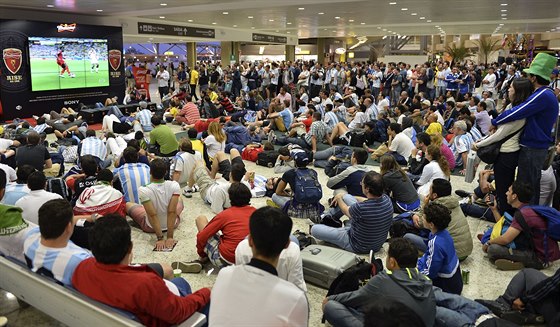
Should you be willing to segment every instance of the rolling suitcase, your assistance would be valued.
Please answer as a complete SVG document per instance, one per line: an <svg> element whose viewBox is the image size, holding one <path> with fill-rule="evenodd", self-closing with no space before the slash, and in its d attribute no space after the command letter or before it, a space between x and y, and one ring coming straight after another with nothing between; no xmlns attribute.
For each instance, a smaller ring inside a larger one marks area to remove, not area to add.
<svg viewBox="0 0 560 327"><path fill-rule="evenodd" d="M364 260L353 253L337 248L321 245L312 244L304 248L301 252L303 267L304 278L306 282L328 289L333 280L337 278L343 271Z"/></svg>

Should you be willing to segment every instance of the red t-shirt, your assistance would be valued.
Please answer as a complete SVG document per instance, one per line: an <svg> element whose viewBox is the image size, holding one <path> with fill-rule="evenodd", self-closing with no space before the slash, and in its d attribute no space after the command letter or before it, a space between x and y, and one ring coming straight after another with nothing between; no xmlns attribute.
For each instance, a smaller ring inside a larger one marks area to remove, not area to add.
<svg viewBox="0 0 560 327"><path fill-rule="evenodd" d="M308 133L310 129L310 127L313 121L312 116L311 116L301 122L305 125L306 131Z"/></svg>
<svg viewBox="0 0 560 327"><path fill-rule="evenodd" d="M521 207L520 210L527 224L531 230L533 237L533 242L535 247L535 251L537 255L541 260L545 261L544 240L544 234L540 231L546 230L547 226L546 220L536 213L534 210L527 207ZM547 239L548 254L548 261L551 262L560 259L560 250L558 246L558 243L550 238ZM530 244L527 244L525 236L524 238L519 236L514 240L517 246L518 242L524 249L530 249ZM524 233L524 230L517 220L516 214L510 226Z"/></svg>
<svg viewBox="0 0 560 327"><path fill-rule="evenodd" d="M184 297L174 295L167 287L161 277L146 265L136 267L121 265L109 265L98 263L93 257L80 262L73 275L72 283L75 288L86 296L103 303L135 314L145 326L169 326L182 322L210 302L210 292L209 288L204 288Z"/></svg>
<svg viewBox="0 0 560 327"><path fill-rule="evenodd" d="M219 231L223 232L220 238L219 252L224 259L231 263L235 263L235 250L237 246L249 233L249 219L251 215L256 209L251 206L244 206L242 207L231 207L217 214L208 224L204 229L197 234L197 252L202 257L206 256L204 249L209 238L216 234Z"/></svg>
<svg viewBox="0 0 560 327"><path fill-rule="evenodd" d="M179 113L179 116L183 116L187 119L187 124L194 124L200 120L200 114L198 108L194 103L190 102L188 102L188 103L184 105L182 109Z"/></svg>

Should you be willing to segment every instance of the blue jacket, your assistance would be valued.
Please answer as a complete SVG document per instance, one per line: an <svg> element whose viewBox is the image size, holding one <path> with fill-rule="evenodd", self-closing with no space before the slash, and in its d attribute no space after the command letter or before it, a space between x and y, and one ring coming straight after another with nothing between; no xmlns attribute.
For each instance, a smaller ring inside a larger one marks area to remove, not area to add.
<svg viewBox="0 0 560 327"><path fill-rule="evenodd" d="M520 144L530 148L543 149L547 149L553 141L552 132L553 127L558 117L559 109L558 101L554 93L549 87L543 86L538 89L532 94L521 104L503 112L495 119L492 120L492 124L496 126L521 119L526 118L526 124L520 139Z"/></svg>
<svg viewBox="0 0 560 327"><path fill-rule="evenodd" d="M439 278L451 278L455 273L459 266L459 262L454 245L452 237L447 230L442 230L434 234L430 233L428 244L428 248L426 252L418 261L418 268L422 274L426 275L433 280Z"/></svg>

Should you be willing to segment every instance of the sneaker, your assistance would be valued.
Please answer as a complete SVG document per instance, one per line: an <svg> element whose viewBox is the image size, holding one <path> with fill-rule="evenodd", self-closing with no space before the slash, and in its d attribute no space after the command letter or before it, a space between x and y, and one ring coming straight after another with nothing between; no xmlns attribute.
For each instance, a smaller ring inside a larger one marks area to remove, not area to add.
<svg viewBox="0 0 560 327"><path fill-rule="evenodd" d="M183 191L183 196L185 196L187 198L192 198L192 190L190 189L191 188L187 189L188 187L186 187Z"/></svg>
<svg viewBox="0 0 560 327"><path fill-rule="evenodd" d="M270 199L269 198L266 202L267 206L268 206L276 208L280 208L275 202Z"/></svg>
<svg viewBox="0 0 560 327"><path fill-rule="evenodd" d="M511 307L508 306L498 301L493 300L475 299L475 303L476 302L484 306L494 313L496 316L501 317L503 314L512 310Z"/></svg>
<svg viewBox="0 0 560 327"><path fill-rule="evenodd" d="M524 264L520 262L515 262L510 260L504 259L497 259L494 264L496 265L497 269L504 271L519 270L525 268Z"/></svg>
<svg viewBox="0 0 560 327"><path fill-rule="evenodd" d="M471 196L471 193L463 190L457 190L456 189L455 194L462 198L467 198Z"/></svg>
<svg viewBox="0 0 560 327"><path fill-rule="evenodd" d="M192 192L198 192L199 190L199 189L198 185L194 184L191 188Z"/></svg>
<svg viewBox="0 0 560 327"><path fill-rule="evenodd" d="M65 76L61 74L60 73L59 77L64 78L65 78Z"/></svg>
<svg viewBox="0 0 560 327"><path fill-rule="evenodd" d="M336 228L339 228L343 226L343 224L341 220L339 219L337 219L329 215L326 215L322 218L321 223L321 224L325 224L324 225Z"/></svg>
<svg viewBox="0 0 560 327"><path fill-rule="evenodd" d="M200 262L196 261L188 262L179 261L177 262L173 262L172 265L172 269L181 269L183 273L199 273L202 269L202 265Z"/></svg>
<svg viewBox="0 0 560 327"><path fill-rule="evenodd" d="M268 141L272 143L273 144L275 144L276 136L276 134L271 130L268 134Z"/></svg>
<svg viewBox="0 0 560 327"><path fill-rule="evenodd" d="M512 310L504 313L501 316L502 319L512 322L518 325L525 325L544 324L545 321L543 316L524 311L521 312Z"/></svg>

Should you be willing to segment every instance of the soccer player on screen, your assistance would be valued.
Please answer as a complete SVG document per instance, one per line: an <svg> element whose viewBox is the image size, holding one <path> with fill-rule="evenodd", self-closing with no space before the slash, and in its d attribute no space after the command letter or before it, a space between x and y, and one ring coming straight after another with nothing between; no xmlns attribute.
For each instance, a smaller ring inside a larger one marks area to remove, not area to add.
<svg viewBox="0 0 560 327"><path fill-rule="evenodd" d="M88 52L89 58L90 56L91 68L91 72L93 73L95 68L95 70L96 74L97 73L99 72L99 68L98 57L96 50L94 48L90 48Z"/></svg>
<svg viewBox="0 0 560 327"><path fill-rule="evenodd" d="M58 52L56 56L57 58L57 63L62 69L59 76L62 77L64 77L64 72L66 71L68 75L69 76L73 78L75 77L75 74L71 73L65 61L64 54L63 56L64 49L65 48L61 47Z"/></svg>

